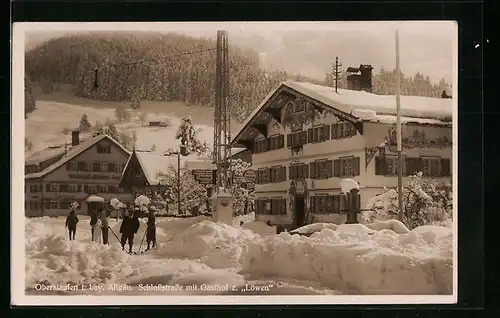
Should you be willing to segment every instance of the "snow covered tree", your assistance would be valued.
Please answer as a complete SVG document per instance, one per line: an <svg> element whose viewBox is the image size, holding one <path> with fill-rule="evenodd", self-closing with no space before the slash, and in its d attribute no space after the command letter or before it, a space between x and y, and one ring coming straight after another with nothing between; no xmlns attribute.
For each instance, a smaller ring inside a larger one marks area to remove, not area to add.
<svg viewBox="0 0 500 318"><path fill-rule="evenodd" d="M101 122L97 121L96 122L94 127L97 134L101 135L105 133L103 125L102 126Z"/></svg>
<svg viewBox="0 0 500 318"><path fill-rule="evenodd" d="M36 104L32 90L32 84L29 76L25 74L25 116L26 118L27 114L33 112L36 108Z"/></svg>
<svg viewBox="0 0 500 318"><path fill-rule="evenodd" d="M131 108L134 109L139 109L141 106L140 95L139 97L138 93L134 93L132 97L131 104Z"/></svg>
<svg viewBox="0 0 500 318"><path fill-rule="evenodd" d="M140 122L141 120L141 125L144 126L144 123L147 121L148 115L146 112L142 112L139 114Z"/></svg>
<svg viewBox="0 0 500 318"><path fill-rule="evenodd" d="M89 123L87 114L83 114L80 120L80 124L79 125L80 131L84 132L89 130L91 126L90 121Z"/></svg>
<svg viewBox="0 0 500 318"><path fill-rule="evenodd" d="M121 122L125 121L126 115L126 110L121 107L117 107L115 110L115 116L119 123L123 123Z"/></svg>
<svg viewBox="0 0 500 318"><path fill-rule="evenodd" d="M106 134L112 138L116 140L119 140L120 137L116 128L115 125L111 124L106 128L105 133Z"/></svg>
<svg viewBox="0 0 500 318"><path fill-rule="evenodd" d="M208 198L207 195L207 190L205 186L195 180L192 172L185 169L181 169L180 174L180 185L181 211L178 211L178 214L183 215L191 214L192 215L198 215L200 212L200 208L205 206ZM167 202L172 205L173 209L177 210L178 199L179 195L178 178L178 168L171 165L165 173L160 173L159 177L161 184L165 184L169 190L167 192Z"/></svg>
<svg viewBox="0 0 500 318"><path fill-rule="evenodd" d="M242 160L238 158L239 159L230 159L230 165L232 173L232 178L231 193L233 196L233 214L238 215L245 214L249 212L249 208L252 204L254 200L254 190L250 191L243 177L245 171L249 169L251 164Z"/></svg>
<svg viewBox="0 0 500 318"><path fill-rule="evenodd" d="M422 178L422 173L420 172L411 176L408 186L403 188L403 211L399 211L398 206L398 194L396 189L387 189L387 191L373 198L367 208L372 211L363 212L362 217L363 221L368 222L373 222L374 220L397 219L404 223L408 228L412 229L419 226L439 223L452 219L452 188L448 179L441 183L434 179L427 181Z"/></svg>
<svg viewBox="0 0 500 318"><path fill-rule="evenodd" d="M199 131L195 129L192 123L191 117L189 116L182 119L175 136L176 139L180 139L182 144L184 144L187 148L188 152L194 152L199 154L203 154L209 152L209 148L206 142L199 140Z"/></svg>

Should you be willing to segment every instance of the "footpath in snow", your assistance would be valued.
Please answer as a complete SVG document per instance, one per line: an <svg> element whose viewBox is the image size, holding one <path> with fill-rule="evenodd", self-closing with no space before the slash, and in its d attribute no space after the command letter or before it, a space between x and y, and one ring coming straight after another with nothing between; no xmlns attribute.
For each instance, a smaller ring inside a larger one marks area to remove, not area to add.
<svg viewBox="0 0 500 318"><path fill-rule="evenodd" d="M380 222L366 226L359 224L348 225L314 224L300 230L314 232L311 236L283 233L275 236L275 229L254 220L252 215L235 218L233 226L213 222L207 217L183 218L157 218L158 247L143 254L131 255L124 253L111 232L109 246L90 242L90 228L86 217L81 217L75 241L68 241L63 218L40 218L26 219L26 291L30 294L37 294L33 286L80 285L97 286L96 290L58 291L53 293L114 294L148 294L160 292L174 294L415 294L452 294L453 237L451 227L423 226L410 231L398 221ZM141 229L135 237L134 250L138 249L146 227L141 219ZM111 229L118 235L120 222L111 221ZM170 287L159 291L154 289L159 284Z"/></svg>

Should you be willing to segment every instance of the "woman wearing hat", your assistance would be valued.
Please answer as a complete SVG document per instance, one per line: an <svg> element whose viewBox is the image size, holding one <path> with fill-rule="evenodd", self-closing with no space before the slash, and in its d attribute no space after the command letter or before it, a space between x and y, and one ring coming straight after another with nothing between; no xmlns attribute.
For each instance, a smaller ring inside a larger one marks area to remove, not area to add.
<svg viewBox="0 0 500 318"><path fill-rule="evenodd" d="M155 215L156 208L152 205L149 208L148 218L147 223L146 237L147 243L147 247L146 251L150 249L150 245L152 242L152 245L153 249L156 245L156 234Z"/></svg>

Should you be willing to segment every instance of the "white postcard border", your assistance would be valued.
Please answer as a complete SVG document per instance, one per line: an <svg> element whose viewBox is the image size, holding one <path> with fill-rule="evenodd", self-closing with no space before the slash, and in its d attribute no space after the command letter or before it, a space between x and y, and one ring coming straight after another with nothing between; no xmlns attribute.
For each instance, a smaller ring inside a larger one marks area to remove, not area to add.
<svg viewBox="0 0 500 318"><path fill-rule="evenodd" d="M453 151L453 232L454 238L453 281L453 295L324 295L304 296L274 295L252 296L173 296L169 295L127 296L89 296L85 295L39 296L25 294L25 228L24 201L24 143L25 129L24 108L18 105L24 105L24 70L25 32L41 30L64 31L76 30L115 31L120 30L151 31L157 28L177 30L200 30L209 26L214 29L237 24L244 28L261 28L280 30L292 28L311 29L329 29L333 23L358 27L365 30L367 24L382 24L391 25L403 23L418 23L423 25L437 21L364 22L360 21L324 22L317 21L313 22L196 22L170 23L156 22L152 23L132 22L88 22L84 23L72 22L19 22L13 24L12 47L12 66L11 125L12 129L11 152L11 267L11 304L21 306L47 306L82 305L86 306L111 305L234 305L245 304L268 305L311 304L451 304L457 303L458 285L458 192L458 40L458 24L454 21L438 21L442 23L454 24L453 45L453 119L452 123L453 143L452 147Z"/></svg>

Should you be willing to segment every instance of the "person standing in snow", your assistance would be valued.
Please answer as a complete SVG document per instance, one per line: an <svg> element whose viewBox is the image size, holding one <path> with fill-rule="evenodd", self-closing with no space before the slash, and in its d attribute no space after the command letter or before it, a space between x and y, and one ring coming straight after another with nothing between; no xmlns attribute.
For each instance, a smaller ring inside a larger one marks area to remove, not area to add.
<svg viewBox="0 0 500 318"><path fill-rule="evenodd" d="M95 229L96 224L98 220L97 214L95 210L94 210L90 212L90 217L91 235L91 240L94 241L95 239L94 235Z"/></svg>
<svg viewBox="0 0 500 318"><path fill-rule="evenodd" d="M75 239L77 224L79 220L77 216L76 215L74 208L71 208L70 212L66 220L65 225L68 229L69 233L69 238L70 240L74 240Z"/></svg>
<svg viewBox="0 0 500 318"><path fill-rule="evenodd" d="M108 243L109 223L108 214L106 209L103 209L101 212L100 218L102 237L103 244L107 245Z"/></svg>
<svg viewBox="0 0 500 318"><path fill-rule="evenodd" d="M127 242L129 245L129 253L132 253L132 249L134 236L138 231L139 227L139 223L138 218L134 216L132 212L127 211L123 219L122 223L120 227L120 233L122 234L121 238L121 242L122 250L124 250L124 247Z"/></svg>
<svg viewBox="0 0 500 318"><path fill-rule="evenodd" d="M156 232L155 217L155 213L156 209L155 206L150 206L149 211L147 223L146 238L147 242L147 246L146 251L150 249L150 245L152 242L152 245L153 249L156 245Z"/></svg>

